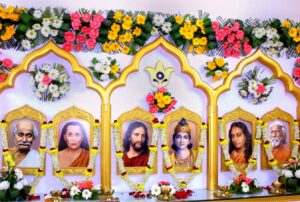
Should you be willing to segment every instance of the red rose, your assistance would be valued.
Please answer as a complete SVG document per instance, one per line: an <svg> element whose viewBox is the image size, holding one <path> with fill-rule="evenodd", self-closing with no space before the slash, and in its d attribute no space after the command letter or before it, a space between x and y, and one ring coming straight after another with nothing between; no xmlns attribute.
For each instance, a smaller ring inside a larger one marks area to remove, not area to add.
<svg viewBox="0 0 300 202"><path fill-rule="evenodd" d="M300 78L300 67L296 67L298 68L294 68L293 71L293 76L297 78Z"/></svg>
<svg viewBox="0 0 300 202"><path fill-rule="evenodd" d="M73 46L70 42L69 42L65 42L62 47L63 49L70 52L71 50L72 52Z"/></svg>
<svg viewBox="0 0 300 202"><path fill-rule="evenodd" d="M65 32L64 35L64 39L68 42L74 42L75 40L75 34L71 32Z"/></svg>
<svg viewBox="0 0 300 202"><path fill-rule="evenodd" d="M13 67L13 61L11 59L7 58L5 58L4 60L3 58L2 64L5 68L9 69Z"/></svg>

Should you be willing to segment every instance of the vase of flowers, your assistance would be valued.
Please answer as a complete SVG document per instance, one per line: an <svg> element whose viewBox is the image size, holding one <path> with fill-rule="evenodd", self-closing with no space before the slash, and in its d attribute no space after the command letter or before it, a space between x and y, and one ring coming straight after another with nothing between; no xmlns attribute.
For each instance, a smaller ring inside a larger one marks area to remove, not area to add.
<svg viewBox="0 0 300 202"><path fill-rule="evenodd" d="M281 182L288 192L299 193L300 193L300 164L298 160L290 160L287 164L283 165L282 176L279 177L279 181Z"/></svg>
<svg viewBox="0 0 300 202"><path fill-rule="evenodd" d="M100 81L105 81L109 79L114 80L115 80L119 77L120 73L120 69L118 64L117 63L116 59L110 58L112 57L107 57L107 58L101 61L96 58L93 58L92 61L93 66L89 66L89 68L92 72L94 77Z"/></svg>
<svg viewBox="0 0 300 202"><path fill-rule="evenodd" d="M71 188L70 191L70 196L75 200L94 200L99 199L99 197L101 194L101 189L100 185L98 185L94 186L93 182L89 180L90 181L75 182Z"/></svg>
<svg viewBox="0 0 300 202"><path fill-rule="evenodd" d="M295 82L299 85L300 85L300 58L296 59L292 74L292 76Z"/></svg>
<svg viewBox="0 0 300 202"><path fill-rule="evenodd" d="M22 200L26 200L27 197L30 191L30 187L25 179L21 170L17 168L11 168L9 169L1 169L0 184L0 201L11 201Z"/></svg>
<svg viewBox="0 0 300 202"><path fill-rule="evenodd" d="M229 192L240 194L248 194L260 192L263 190L260 188L256 179L248 178L246 177L245 173L242 173L240 176L234 179L229 182Z"/></svg>
<svg viewBox="0 0 300 202"><path fill-rule="evenodd" d="M221 79L225 79L227 77L228 73L228 69L227 67L228 63L222 58L216 57L218 58L214 58L213 61L210 61L206 62L206 67L205 65L204 69L207 70L206 77L212 77L213 81L217 81Z"/></svg>
<svg viewBox="0 0 300 202"><path fill-rule="evenodd" d="M56 101L62 98L70 88L70 84L69 77L70 77L63 66L60 64L55 63L53 64L42 64L41 68L36 66L34 71L30 71L31 77L31 83L34 87L34 91L35 95L39 100L44 101Z"/></svg>
<svg viewBox="0 0 300 202"><path fill-rule="evenodd" d="M151 188L150 193L151 195L156 197L160 200L171 200L175 198L174 195L176 192L177 191L175 187L168 182L166 181L161 181L157 184L154 184Z"/></svg>
<svg viewBox="0 0 300 202"><path fill-rule="evenodd" d="M263 71L260 71L260 67L255 67L254 69L247 72L245 76L245 77L242 78L242 82L238 83L239 89L239 94L243 99L247 99L251 101L254 104L259 104L266 101L272 90L274 88L269 85L272 84L276 82L275 78L274 76L268 77L263 77Z"/></svg>
<svg viewBox="0 0 300 202"><path fill-rule="evenodd" d="M177 102L177 100L172 96L170 92L168 92L166 88L162 87L161 87L157 89L157 90L150 93L146 96L146 100L149 105L149 112L154 113L163 113L165 114L172 110Z"/></svg>

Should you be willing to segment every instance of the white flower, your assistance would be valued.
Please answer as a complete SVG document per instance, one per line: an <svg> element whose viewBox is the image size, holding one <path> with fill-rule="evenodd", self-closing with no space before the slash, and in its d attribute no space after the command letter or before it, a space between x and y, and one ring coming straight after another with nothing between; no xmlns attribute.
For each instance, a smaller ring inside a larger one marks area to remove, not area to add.
<svg viewBox="0 0 300 202"><path fill-rule="evenodd" d="M112 59L108 57L102 61L103 65L106 66L110 66L111 65L111 61Z"/></svg>
<svg viewBox="0 0 300 202"><path fill-rule="evenodd" d="M248 92L245 90L240 90L239 92L243 97L247 97L248 96Z"/></svg>
<svg viewBox="0 0 300 202"><path fill-rule="evenodd" d="M73 197L79 194L80 192L79 188L76 186L72 186L70 190L70 196Z"/></svg>
<svg viewBox="0 0 300 202"><path fill-rule="evenodd" d="M278 41L277 40L274 44L275 47L280 47L284 45L282 42Z"/></svg>
<svg viewBox="0 0 300 202"><path fill-rule="evenodd" d="M25 39L21 41L21 44L25 50L27 50L31 49L31 42L29 40Z"/></svg>
<svg viewBox="0 0 300 202"><path fill-rule="evenodd" d="M169 33L172 29L172 24L169 22L167 22L163 24L162 29L165 33Z"/></svg>
<svg viewBox="0 0 300 202"><path fill-rule="evenodd" d="M58 91L54 91L52 94L52 95L54 98L58 98L60 95L59 91L57 90Z"/></svg>
<svg viewBox="0 0 300 202"><path fill-rule="evenodd" d="M35 83L35 81L33 77L31 75L30 80L31 85L34 85Z"/></svg>
<svg viewBox="0 0 300 202"><path fill-rule="evenodd" d="M295 175L296 178L300 178L300 170L296 170Z"/></svg>
<svg viewBox="0 0 300 202"><path fill-rule="evenodd" d="M44 64L42 67L42 70L46 72L49 72L51 68L52 67L48 64Z"/></svg>
<svg viewBox="0 0 300 202"><path fill-rule="evenodd" d="M62 88L61 86L59 90L60 94L64 94L65 92L69 90L69 86L62 86Z"/></svg>
<svg viewBox="0 0 300 202"><path fill-rule="evenodd" d="M45 92L47 89L47 85L46 85L42 83L41 82L38 86L38 91L41 92Z"/></svg>
<svg viewBox="0 0 300 202"><path fill-rule="evenodd" d="M155 36L159 34L158 29L157 28L153 26L151 32L151 36Z"/></svg>
<svg viewBox="0 0 300 202"><path fill-rule="evenodd" d="M23 188L23 184L22 181L20 181L14 185L14 188L18 190L21 190Z"/></svg>
<svg viewBox="0 0 300 202"><path fill-rule="evenodd" d="M292 171L288 170L284 170L283 172L286 178L292 178L293 176L293 175Z"/></svg>
<svg viewBox="0 0 300 202"><path fill-rule="evenodd" d="M260 28L256 27L258 28L254 28L252 32L255 36L256 38L261 39L265 34L265 29L264 28Z"/></svg>
<svg viewBox="0 0 300 202"><path fill-rule="evenodd" d="M151 189L151 195L156 196L160 195L161 193L161 189L159 185L156 184L152 186Z"/></svg>
<svg viewBox="0 0 300 202"><path fill-rule="evenodd" d="M272 28L268 27L266 31L266 34L267 38L272 39L276 34L277 36L277 30L274 28Z"/></svg>
<svg viewBox="0 0 300 202"><path fill-rule="evenodd" d="M53 19L52 26L57 29L59 29L61 26L63 22L62 20L56 17L54 18Z"/></svg>
<svg viewBox="0 0 300 202"><path fill-rule="evenodd" d="M245 193L249 192L249 190L250 190L248 185L244 182L240 185L242 186L242 191Z"/></svg>
<svg viewBox="0 0 300 202"><path fill-rule="evenodd" d="M41 18L42 14L42 11L40 9L36 9L33 13L33 16L38 19Z"/></svg>
<svg viewBox="0 0 300 202"><path fill-rule="evenodd" d="M111 69L111 67L109 66L103 65L105 66L101 66L100 70L100 74L101 73L107 74L110 73Z"/></svg>
<svg viewBox="0 0 300 202"><path fill-rule="evenodd" d="M164 17L161 15L155 15L153 18L153 22L155 26L160 27L165 21Z"/></svg>
<svg viewBox="0 0 300 202"><path fill-rule="evenodd" d="M44 37L49 37L50 31L50 30L49 26L44 26L41 28L41 32Z"/></svg>
<svg viewBox="0 0 300 202"><path fill-rule="evenodd" d="M30 39L35 39L37 35L36 31L34 29L30 29L26 31L26 37Z"/></svg>
<svg viewBox="0 0 300 202"><path fill-rule="evenodd" d="M257 189L259 186L259 185L256 179L254 179L253 182L254 185Z"/></svg>
<svg viewBox="0 0 300 202"><path fill-rule="evenodd" d="M17 176L17 181L21 180L23 178L23 174L21 170L17 168L13 171L15 171L15 175Z"/></svg>
<svg viewBox="0 0 300 202"><path fill-rule="evenodd" d="M95 185L92 189L97 191L101 191L101 185L99 184L97 185Z"/></svg>
<svg viewBox="0 0 300 202"><path fill-rule="evenodd" d="M258 99L255 98L250 101L254 104L257 104L258 100Z"/></svg>
<svg viewBox="0 0 300 202"><path fill-rule="evenodd" d="M102 65L101 63L96 63L94 67L94 68L96 72L100 72Z"/></svg>
<svg viewBox="0 0 300 202"><path fill-rule="evenodd" d="M33 25L32 28L37 31L40 30L41 30L41 25L37 23Z"/></svg>
<svg viewBox="0 0 300 202"><path fill-rule="evenodd" d="M257 81L252 79L253 80L249 80L248 84L249 82L249 85L253 86L257 86Z"/></svg>
<svg viewBox="0 0 300 202"><path fill-rule="evenodd" d="M174 195L177 190L176 189L173 185L169 185L169 186L171 189L171 190L169 194L170 195Z"/></svg>
<svg viewBox="0 0 300 202"><path fill-rule="evenodd" d="M104 81L109 79L109 75L107 74L103 74L100 76L100 80Z"/></svg>
<svg viewBox="0 0 300 202"><path fill-rule="evenodd" d="M257 86L258 85L249 85L248 88L248 92L254 94L256 92Z"/></svg>
<svg viewBox="0 0 300 202"><path fill-rule="evenodd" d="M66 74L63 74L59 75L59 81L62 83L64 83L68 81L68 75Z"/></svg>
<svg viewBox="0 0 300 202"><path fill-rule="evenodd" d="M35 93L36 96L39 100L42 96L41 92L37 90Z"/></svg>
<svg viewBox="0 0 300 202"><path fill-rule="evenodd" d="M54 84L50 84L49 87L49 91L52 93L56 92L57 90L58 92L58 86Z"/></svg>
<svg viewBox="0 0 300 202"><path fill-rule="evenodd" d="M1 182L0 183L0 190L7 190L9 188L10 184L8 181L3 181Z"/></svg>
<svg viewBox="0 0 300 202"><path fill-rule="evenodd" d="M49 76L54 80L58 78L59 74L59 71L56 69L51 69L49 72Z"/></svg>
<svg viewBox="0 0 300 202"><path fill-rule="evenodd" d="M254 98L258 98L262 95L261 94L256 92L256 91L253 93L254 97Z"/></svg>
<svg viewBox="0 0 300 202"><path fill-rule="evenodd" d="M35 80L39 82L41 82L43 79L44 78L44 74L40 72L38 72L35 76Z"/></svg>
<svg viewBox="0 0 300 202"><path fill-rule="evenodd" d="M87 199L91 198L92 194L92 192L87 189L84 189L82 192L82 197L86 199L87 201Z"/></svg>
<svg viewBox="0 0 300 202"><path fill-rule="evenodd" d="M58 32L59 31L55 29L51 29L50 31L50 35L54 37L57 36Z"/></svg>
<svg viewBox="0 0 300 202"><path fill-rule="evenodd" d="M42 22L43 26L47 26L47 27L51 24L51 20L48 18L43 18L43 21Z"/></svg>

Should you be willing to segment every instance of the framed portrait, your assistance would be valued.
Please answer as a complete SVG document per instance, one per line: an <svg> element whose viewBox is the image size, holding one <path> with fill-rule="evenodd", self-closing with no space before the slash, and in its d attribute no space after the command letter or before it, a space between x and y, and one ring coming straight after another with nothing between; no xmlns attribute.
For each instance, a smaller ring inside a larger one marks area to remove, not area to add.
<svg viewBox="0 0 300 202"><path fill-rule="evenodd" d="M87 112L79 109L74 106L55 115L53 121L55 129L55 139L58 152L57 156L60 169L64 174L71 175L82 175L87 167L89 163L90 155L90 148L92 144L93 140L94 128L93 126L94 120L93 116Z"/></svg>
<svg viewBox="0 0 300 202"><path fill-rule="evenodd" d="M152 124L152 120L156 117L151 113L143 110L138 107L134 109L123 114L117 119L120 124L121 130L120 134L121 146L123 153L123 160L126 171L126 173L131 174L140 174L145 173L145 168L147 165L150 153L149 147L151 143L153 133ZM157 158L156 154L154 158L153 169L153 173L157 173L157 168L156 161L157 163ZM117 174L121 174L119 169L117 164Z"/></svg>
<svg viewBox="0 0 300 202"><path fill-rule="evenodd" d="M41 127L42 123L46 121L44 114L34 109L27 105L22 107L12 111L8 113L5 117L5 119L8 124L7 133L7 137L8 147L11 153L16 166L22 170L24 174L30 175L34 175L36 169L43 166L45 171L45 162L39 162L40 154L38 150L40 145L41 131Z"/></svg>
<svg viewBox="0 0 300 202"><path fill-rule="evenodd" d="M271 151L275 160L278 162L278 166L280 167L287 162L291 155L292 147L292 142L294 138L294 123L293 125L294 120L292 116L288 113L276 107L275 109L265 114L262 118L264 122L268 123L268 130L267 130L271 143ZM262 156L261 165L262 169L272 169L268 163L268 159L264 147L262 147Z"/></svg>
<svg viewBox="0 0 300 202"><path fill-rule="evenodd" d="M239 108L227 113L223 116L224 126L224 133L226 138L228 142L228 152L230 156L233 161L236 168L241 171L245 169L248 165L248 161L252 154L254 146L254 140L256 136L256 128L257 118L252 114L240 108ZM223 152L221 151L223 155L221 155L221 171L229 171L228 167L225 164L225 158ZM253 168L256 169L256 167Z"/></svg>
<svg viewBox="0 0 300 202"><path fill-rule="evenodd" d="M176 172L192 172L197 157L199 141L200 141L200 129L202 122L201 117L197 114L183 107L172 112L165 116L164 122L167 126L166 132L168 140L169 152L171 162ZM167 173L165 164L164 162L163 171ZM200 169L202 172L202 164Z"/></svg>

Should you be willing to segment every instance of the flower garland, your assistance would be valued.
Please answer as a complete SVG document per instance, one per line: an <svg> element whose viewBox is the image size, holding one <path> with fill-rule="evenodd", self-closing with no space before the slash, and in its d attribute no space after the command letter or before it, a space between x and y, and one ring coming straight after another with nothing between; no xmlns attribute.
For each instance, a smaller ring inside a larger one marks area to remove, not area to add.
<svg viewBox="0 0 300 202"><path fill-rule="evenodd" d="M229 142L226 137L224 133L225 129L224 128L224 122L222 118L221 117L218 121L218 131L220 144L225 158L225 164L233 174L237 177L241 175L241 172L237 170L236 166L235 166L233 161L230 156L229 151ZM245 174L248 174L253 168L257 162L257 155L261 141L261 133L262 121L258 119L256 126L256 136L254 142L254 146L253 151L250 158L248 160L248 164L245 170Z"/></svg>
<svg viewBox="0 0 300 202"><path fill-rule="evenodd" d="M160 127L161 137L161 143L162 141L161 149L163 153L163 157L166 168L168 173L170 173L175 181L176 181L178 186L182 188L184 188L193 180L196 175L200 173L200 168L201 166L203 153L205 152L206 137L207 131L207 125L203 124L201 125L200 138L199 145L198 143L197 155L192 172L189 176L183 179L178 177L175 170L173 165L172 165L169 153L169 148L167 140L166 129L166 124L162 123L161 123L159 129Z"/></svg>
<svg viewBox="0 0 300 202"><path fill-rule="evenodd" d="M143 191L145 186L145 184L153 171L153 166L154 162L155 154L157 151L157 139L159 131L159 124L157 119L154 119L152 124L153 132L150 145L149 147L150 153L146 168L145 169L145 173L142 179L139 183L135 183L130 180L127 175L123 160L123 153L121 148L120 131L120 124L116 120L112 125L113 133L115 150L116 152L115 154L117 162L118 167L121 173L121 178L131 187L135 190L138 191Z"/></svg>
<svg viewBox="0 0 300 202"><path fill-rule="evenodd" d="M60 179L63 185L67 187L71 187L72 183L68 182L64 177L64 175L60 168L59 162L58 159L58 150L55 143L54 136L54 126L52 122L50 121L48 125L48 129L50 145L50 150L47 152L51 155L53 167L55 171L55 176ZM101 133L99 120L95 120L94 127L94 137L93 142L91 148L89 152L90 154L89 163L87 167L84 172L85 177L84 177L82 181L85 181L92 177L94 172L95 160L96 157L99 152L100 138L100 133Z"/></svg>
<svg viewBox="0 0 300 202"><path fill-rule="evenodd" d="M292 74L292 76L295 82L300 86L300 58L299 58L297 59L296 59Z"/></svg>
<svg viewBox="0 0 300 202"><path fill-rule="evenodd" d="M93 58L91 62L92 62L93 66L89 66L88 68L92 71L94 77L100 81L104 81L109 79L114 80L115 80L119 77L120 73L120 69L118 64L117 63L116 59L110 58L112 57L107 57L105 60L101 61L100 62L97 58Z"/></svg>
<svg viewBox="0 0 300 202"><path fill-rule="evenodd" d="M66 93L70 88L69 74L66 72L65 67L60 64L54 63L53 65L47 64L43 64L41 68L39 68L36 66L34 71L30 71L31 77L31 83L34 87L34 92L37 98L42 101L55 101L61 99Z"/></svg>
<svg viewBox="0 0 300 202"><path fill-rule="evenodd" d="M228 63L223 60L225 59L221 58L217 57L218 58L214 58L213 61L210 61L206 62L206 66L203 68L209 72L206 73L206 77L212 77L213 81L217 81L221 79L225 79L227 77L229 69L227 67Z"/></svg>
<svg viewBox="0 0 300 202"><path fill-rule="evenodd" d="M265 122L262 129L264 144L264 146L269 163L269 164L272 168L278 175L282 175L282 169L279 168L277 160L275 160L271 150L271 144L270 137L268 134L268 124L266 123ZM298 121L294 121L294 137L292 151L291 156L289 160L294 160L298 158L298 151L300 143L299 132L299 123Z"/></svg>
<svg viewBox="0 0 300 202"><path fill-rule="evenodd" d="M31 186L30 194L34 194L35 188L39 182L42 176L44 176L44 168L46 147L47 131L47 124L43 123L42 125L40 142L40 146L38 150L39 152L38 163L38 167L35 171L35 176L30 186ZM9 163L9 167L11 167L15 166L15 162L13 160L10 152L8 148L7 137L7 123L3 120L0 124L0 135L2 138L2 146L3 150L2 154L4 157L4 161Z"/></svg>
<svg viewBox="0 0 300 202"><path fill-rule="evenodd" d="M252 70L248 71L245 76L242 80L238 85L239 89L239 95L244 99L250 99L253 104L260 104L263 102L267 101L268 96L269 96L273 89L273 87L268 86L276 82L274 75L269 78L267 77L263 78L262 75L263 71L260 71L260 67L256 67Z"/></svg>

